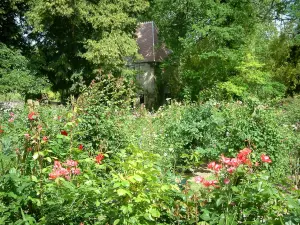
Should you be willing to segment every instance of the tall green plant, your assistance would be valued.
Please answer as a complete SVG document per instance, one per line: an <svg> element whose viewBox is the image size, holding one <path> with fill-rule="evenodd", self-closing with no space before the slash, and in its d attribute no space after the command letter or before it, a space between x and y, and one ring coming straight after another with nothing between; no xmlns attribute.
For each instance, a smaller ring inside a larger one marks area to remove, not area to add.
<svg viewBox="0 0 300 225"><path fill-rule="evenodd" d="M62 91L65 96L71 93L79 94L81 85L88 85L95 76L95 71L103 70L107 72L113 72L120 75L128 59L137 55L137 45L133 34L135 30L137 21L136 17L147 9L149 3L145 0L136 0L132 1L126 0L117 1L101 0L92 1L82 0L74 2L65 0L51 2L44 0L29 0L30 10L26 15L30 24L33 28L32 36L35 41L39 56L39 67L42 72L48 75L49 80L53 83L55 88Z"/></svg>
<svg viewBox="0 0 300 225"><path fill-rule="evenodd" d="M30 70L29 61L26 57L22 55L20 50L12 49L8 47L4 44L0 43L0 94L17 93L24 95L33 94L39 94L45 88L50 86L46 79L43 77L39 77L35 71Z"/></svg>

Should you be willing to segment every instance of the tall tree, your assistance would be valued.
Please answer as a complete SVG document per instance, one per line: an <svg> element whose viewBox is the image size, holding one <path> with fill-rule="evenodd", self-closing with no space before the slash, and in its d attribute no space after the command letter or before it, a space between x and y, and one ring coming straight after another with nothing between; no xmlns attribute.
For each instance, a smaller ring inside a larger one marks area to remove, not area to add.
<svg viewBox="0 0 300 225"><path fill-rule="evenodd" d="M168 0L153 0L153 11L155 20L167 44L173 51L173 55L170 59L172 67L172 71L178 71L176 79L183 90L190 95L192 99L196 99L200 91L215 87L218 82L225 82L231 77L239 74L237 67L248 54L247 47L251 42L250 40L256 35L257 28L266 23L271 23L276 13L276 6L281 2L278 0L252 0L248 1L232 0L206 0L202 1L192 0L176 1ZM174 69L174 65L178 65L177 69Z"/></svg>
<svg viewBox="0 0 300 225"><path fill-rule="evenodd" d="M4 43L5 45L28 50L28 44L25 37L26 35L25 24L25 20L24 15L28 8L27 0L1 0L0 3L0 42Z"/></svg>
<svg viewBox="0 0 300 225"><path fill-rule="evenodd" d="M37 0L30 0L30 10L27 14L28 20L33 28L34 39L38 48L39 62L42 66L42 71L47 74L50 80L54 85L57 90L67 90L67 94L72 93L78 93L80 85L93 80L95 70L109 71L115 74L120 74L129 57L137 56L137 46L135 40L134 33L138 15L147 9L149 3L145 0L63 0L59 1Z"/></svg>
<svg viewBox="0 0 300 225"><path fill-rule="evenodd" d="M26 57L21 54L21 50L13 49L8 47L4 44L0 42L0 94L5 95L9 93L18 93L23 95L24 97L32 95L39 95L44 88L49 87L49 83L42 77L37 76L37 74L32 70L30 70L29 61Z"/></svg>

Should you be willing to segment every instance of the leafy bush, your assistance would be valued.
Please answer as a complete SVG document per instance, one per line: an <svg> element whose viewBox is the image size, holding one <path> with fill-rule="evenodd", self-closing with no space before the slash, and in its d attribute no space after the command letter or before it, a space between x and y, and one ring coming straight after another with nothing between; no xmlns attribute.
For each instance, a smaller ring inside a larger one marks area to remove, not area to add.
<svg viewBox="0 0 300 225"><path fill-rule="evenodd" d="M91 145L83 144L78 138L80 134L79 129L81 120L78 116L76 107L71 111L65 112L53 110L52 114L41 108L32 110L28 113L10 113L0 122L9 126L1 126L1 149L0 160L1 164L0 193L1 202L0 209L0 214L3 223L53 224L62 223L69 224L73 223L98 224L154 224L165 209L160 209L170 190L171 186L158 167L159 155L144 151L133 146L106 154L99 149L93 149ZM7 145L6 141L9 137L16 137ZM19 135L14 135L17 131Z"/></svg>
<svg viewBox="0 0 300 225"><path fill-rule="evenodd" d="M125 129L125 125L130 106L133 96L133 91L131 86L133 83L123 78L116 78L111 75L103 75L93 80L89 88L79 97L77 106L80 114L79 116L82 121L79 126L80 132L79 139L88 144L96 150L107 151L117 151L128 146L128 138Z"/></svg>
<svg viewBox="0 0 300 225"><path fill-rule="evenodd" d="M92 87L84 98L73 99L70 107L31 106L20 111L6 112L0 119L0 222L4 224L158 224L229 224L248 223L257 224L287 222L297 224L299 216L299 193L292 191L293 185L288 178L284 179L277 174L283 174L282 168L289 166L285 150L291 147L292 141L281 142L283 128L279 127L271 110L261 106L241 104L208 103L201 105L184 105L173 103L152 114L142 108L135 111L129 109L126 99L120 94L105 100L97 95L101 90ZM185 168L195 168L205 161L211 159L218 160L221 153L232 158L222 157L220 162L209 163L209 178L195 178L196 183L184 174L178 173L178 166ZM236 155L236 146L249 147L240 152Z"/></svg>
<svg viewBox="0 0 300 225"><path fill-rule="evenodd" d="M51 86L47 82L44 77L38 77L37 74L30 70L28 64L28 59L22 55L20 51L8 48L4 43L0 43L0 94L14 93L25 94L38 94L46 87Z"/></svg>
<svg viewBox="0 0 300 225"><path fill-rule="evenodd" d="M197 153L198 159L199 157L206 161L215 159L221 154L235 155L235 149L246 147L253 149L255 154L264 152L273 157L276 162L276 171L283 173L286 171L285 167L288 154L292 150L290 145L284 141L287 130L281 127L277 122L276 114L266 106L262 105L253 106L239 102L235 103L223 103L209 102L201 105L185 106L183 111L181 117L165 128L168 136L167 142L173 145L178 158L187 155L191 155ZM183 165L182 158L180 164Z"/></svg>
<svg viewBox="0 0 300 225"><path fill-rule="evenodd" d="M182 208L178 213L177 218L177 222L182 222L197 223L202 221L202 224L284 224L286 223L295 224L299 223L299 204L287 190L291 187L282 185L279 187L273 184L266 169L273 161L267 155L263 154L259 157L251 155L251 149L245 148L238 153L234 158L228 158L222 155L220 162L212 162L208 164L208 169L213 173L208 177L197 176L185 184L182 196L182 203L177 205Z"/></svg>
<svg viewBox="0 0 300 225"><path fill-rule="evenodd" d="M227 97L231 97L239 98L245 100L251 98L255 98L265 101L269 99L280 98L284 96L286 89L285 85L276 81L270 72L266 71L263 64L259 63L252 55L248 54L243 62L237 67L238 75L232 77L227 81L222 83L220 82L218 86L220 90L225 90Z"/></svg>

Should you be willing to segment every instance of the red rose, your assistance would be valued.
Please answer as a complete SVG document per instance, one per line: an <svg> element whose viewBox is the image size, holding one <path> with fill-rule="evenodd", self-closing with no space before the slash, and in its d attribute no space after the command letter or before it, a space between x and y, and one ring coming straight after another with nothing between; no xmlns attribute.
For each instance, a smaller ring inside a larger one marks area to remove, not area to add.
<svg viewBox="0 0 300 225"><path fill-rule="evenodd" d="M67 136L68 136L68 135L67 131L63 130L61 132L62 135Z"/></svg>
<svg viewBox="0 0 300 225"><path fill-rule="evenodd" d="M269 158L270 157L264 154L261 155L261 160L266 163L270 163L273 161Z"/></svg>
<svg viewBox="0 0 300 225"><path fill-rule="evenodd" d="M98 154L95 159L96 159L96 163L101 164L101 162L104 158L104 155L102 154Z"/></svg>
<svg viewBox="0 0 300 225"><path fill-rule="evenodd" d="M35 112L30 112L28 115L28 119L31 120L31 121L36 119L37 115Z"/></svg>

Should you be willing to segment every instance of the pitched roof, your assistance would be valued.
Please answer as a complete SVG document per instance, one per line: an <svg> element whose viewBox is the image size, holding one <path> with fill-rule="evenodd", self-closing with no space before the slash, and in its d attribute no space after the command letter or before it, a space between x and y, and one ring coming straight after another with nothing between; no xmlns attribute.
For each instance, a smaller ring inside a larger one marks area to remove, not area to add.
<svg viewBox="0 0 300 225"><path fill-rule="evenodd" d="M139 47L139 51L137 52L142 55L144 59L139 62L160 62L167 57L169 51L165 48L164 44L159 43L158 36L158 31L153 21L149 21L151 22L147 22L141 23L139 24L136 30L137 39L137 43Z"/></svg>

